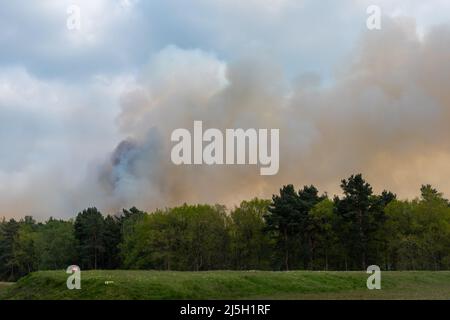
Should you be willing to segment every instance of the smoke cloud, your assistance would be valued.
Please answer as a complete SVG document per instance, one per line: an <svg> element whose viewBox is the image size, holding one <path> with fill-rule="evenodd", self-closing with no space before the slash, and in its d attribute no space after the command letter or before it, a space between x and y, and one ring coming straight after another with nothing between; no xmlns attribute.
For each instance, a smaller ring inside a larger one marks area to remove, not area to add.
<svg viewBox="0 0 450 320"><path fill-rule="evenodd" d="M0 140L2 147L0 151L0 216L20 216L31 214L42 218L72 216L87 206L96 206L105 213L115 213L123 208L135 206L148 211L184 203L222 203L231 207L241 201L255 196L268 198L284 184L292 183L298 187L313 183L323 192L339 194L340 179L361 171L377 192L387 188L402 197L416 197L421 183L430 183L450 197L450 58L450 26L442 26L418 31L412 19L384 17L382 30L373 32L365 30L349 55L337 65L332 79L324 79L306 69L295 76L286 67L281 57L265 51L239 50L233 58L219 56L213 51L167 46L152 56L136 76L94 78L90 83L75 89L67 83L57 84L38 80L23 70L0 70ZM192 129L194 120L201 120L205 129L266 128L280 128L280 169L276 176L260 176L258 167L253 165L174 165L170 158L172 131L178 128ZM337 39L330 39L329 46L334 47Z"/></svg>
<svg viewBox="0 0 450 320"><path fill-rule="evenodd" d="M352 54L338 67L333 83L323 84L317 75L305 73L292 80L288 80L278 63L263 55L248 56L226 63L210 53L198 50L184 50L174 46L168 47L155 56L141 74L136 87L122 96L121 111L117 122L124 137L101 169L98 181L99 187L105 194L103 206L109 210L135 205L147 210L189 202L202 202L236 204L241 200L255 196L270 197L282 184L293 183L298 186L312 183L330 194L339 193L339 180L353 173L362 172L377 191L388 188L402 197L416 197L421 183L431 183L449 195L450 126L450 28L438 27L419 37L413 20L399 18L385 21L381 31L365 33ZM272 177L258 175L256 166L176 166L170 162L170 133L177 128L192 128L193 120L203 120L204 127L225 128L280 128L280 172Z"/></svg>

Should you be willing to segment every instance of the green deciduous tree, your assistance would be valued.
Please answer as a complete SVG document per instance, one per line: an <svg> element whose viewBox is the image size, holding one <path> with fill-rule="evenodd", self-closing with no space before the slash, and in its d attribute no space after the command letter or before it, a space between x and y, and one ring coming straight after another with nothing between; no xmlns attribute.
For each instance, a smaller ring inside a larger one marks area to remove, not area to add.
<svg viewBox="0 0 450 320"><path fill-rule="evenodd" d="M222 206L198 205L192 206L184 205L183 206L165 210L160 210L146 216L136 224L133 235L124 239L123 254L125 265L132 268L148 268L168 270L203 270L225 268L229 266L229 239L228 226L229 220Z"/></svg>
<svg viewBox="0 0 450 320"><path fill-rule="evenodd" d="M231 212L231 224L230 229L232 242L231 243L231 249L233 260L233 264L236 269L242 269L246 270L253 269L265 269L270 267L271 249L271 242L269 237L265 230L266 225L264 219L268 212L268 208L270 204L270 200L264 200L255 198L249 201L245 201L241 202L240 206Z"/></svg>
<svg viewBox="0 0 450 320"><path fill-rule="evenodd" d="M37 250L40 256L39 261L39 268L43 270L48 270L63 269L70 265L75 264L77 256L77 248L78 248L74 233L74 226L73 221L66 221L50 218L39 230L37 237Z"/></svg>
<svg viewBox="0 0 450 320"><path fill-rule="evenodd" d="M315 254L313 257L313 268L322 268L325 270L329 270L329 261L330 255L336 254L340 247L339 240L336 231L336 223L337 217L334 213L334 203L327 198L325 198L314 206L310 211L309 216L310 225L309 226L309 233L315 244Z"/></svg>

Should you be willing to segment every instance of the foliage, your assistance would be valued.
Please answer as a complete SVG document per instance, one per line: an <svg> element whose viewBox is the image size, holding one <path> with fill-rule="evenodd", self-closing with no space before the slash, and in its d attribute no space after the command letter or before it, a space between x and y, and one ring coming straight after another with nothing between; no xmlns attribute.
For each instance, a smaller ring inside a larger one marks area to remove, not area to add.
<svg viewBox="0 0 450 320"><path fill-rule="evenodd" d="M398 200L392 192L384 191L377 196L362 175L358 174L342 180L342 196L329 199L327 195L319 195L319 191L311 185L296 191L293 185L286 185L270 200L256 198L242 203L229 212L221 205L184 205L148 213L134 207L116 216L105 216L95 208L89 208L79 213L74 220L65 221L53 219L41 223L28 216L18 221L13 219L0 221L0 281L12 281L36 270L63 270L71 264L79 265L82 269L116 269L120 268L195 271L224 269L247 270L290 270L294 269L317 270L364 270L369 264L375 264L386 270L450 270L450 203L441 193L429 185L422 185L420 198L410 200Z"/></svg>

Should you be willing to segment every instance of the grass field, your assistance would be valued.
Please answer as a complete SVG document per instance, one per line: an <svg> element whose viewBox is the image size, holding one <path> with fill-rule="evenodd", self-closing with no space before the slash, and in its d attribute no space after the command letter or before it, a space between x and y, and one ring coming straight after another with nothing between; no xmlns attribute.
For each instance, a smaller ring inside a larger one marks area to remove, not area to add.
<svg viewBox="0 0 450 320"><path fill-rule="evenodd" d="M6 291L6 289L11 287L12 283L10 283L0 282L0 298Z"/></svg>
<svg viewBox="0 0 450 320"><path fill-rule="evenodd" d="M12 285L0 283L0 299L450 299L450 271L436 272L382 272L382 290L367 290L366 285L367 274L363 272L316 272L302 271L280 272L246 271L178 272L150 271L88 271L82 272L81 290L67 290L66 285L67 274L63 271L43 271L30 274Z"/></svg>

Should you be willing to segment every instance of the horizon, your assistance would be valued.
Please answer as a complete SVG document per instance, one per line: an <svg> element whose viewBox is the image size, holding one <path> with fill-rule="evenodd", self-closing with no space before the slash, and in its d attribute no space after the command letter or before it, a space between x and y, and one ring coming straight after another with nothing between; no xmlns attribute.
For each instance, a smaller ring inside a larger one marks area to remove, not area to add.
<svg viewBox="0 0 450 320"><path fill-rule="evenodd" d="M107 212L100 210L98 211L105 217L109 216L118 217L123 216L124 210L128 210L135 208L147 214L152 214L158 212L163 212L170 211L171 209L186 206L200 206L205 205L213 207L217 205L223 207L226 213L230 214L241 206L242 202L248 202L256 199L272 201L272 197L279 195L279 192L265 198L260 198L255 196L244 199L238 204L227 205L222 203L210 203L204 202L190 203L184 202L168 206L160 207L149 210L131 205L130 207L120 209L114 212ZM91 208L99 209L95 204L91 204L77 210L71 215L65 215L61 217L55 216L35 216L28 214L24 214L20 216L8 217L4 216L0 216L0 221L14 219L18 221L24 220L26 217L30 217L38 223L44 223L52 219L70 221L75 219L79 213ZM400 202L420 200L420 186L418 195L412 198L402 198L398 197L394 190L386 190L386 189L378 191L374 190L373 191L372 195L379 195L384 191L391 192L396 196L396 200ZM330 195L327 191L318 190L319 194L333 201L334 197L342 198L344 193ZM296 192L301 190L303 187L307 187L311 185L298 186L294 185L293 186ZM281 189L289 184L278 187L278 191ZM442 193L443 198L446 199L448 198ZM426 184L422 184L421 187L426 186ZM440 192L440 189L435 191ZM370 184L370 181L366 181ZM357 175L355 174L351 176ZM362 175L363 179L364 175Z"/></svg>

